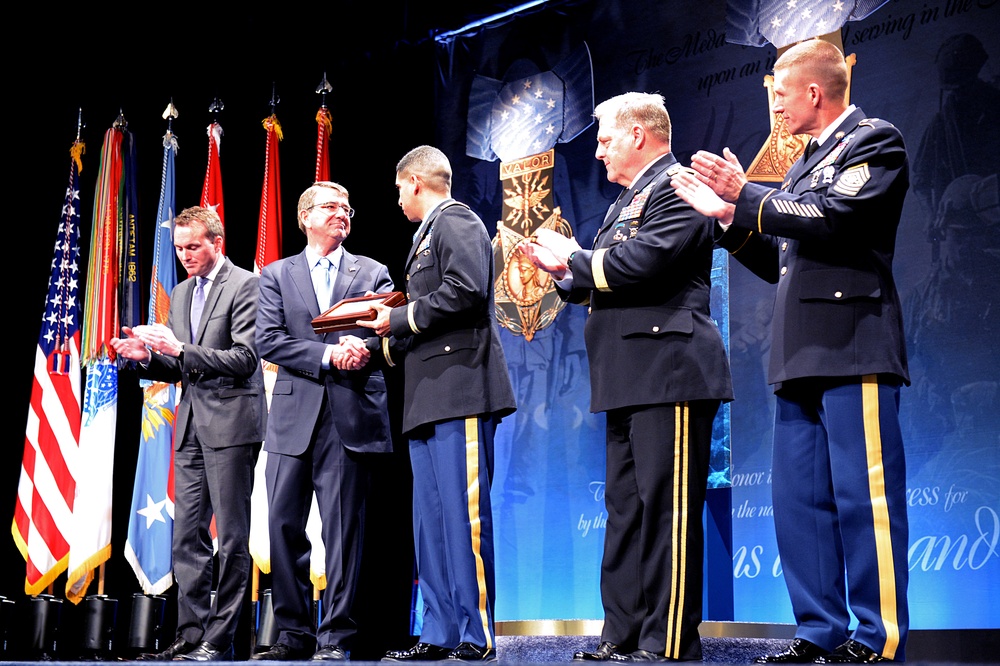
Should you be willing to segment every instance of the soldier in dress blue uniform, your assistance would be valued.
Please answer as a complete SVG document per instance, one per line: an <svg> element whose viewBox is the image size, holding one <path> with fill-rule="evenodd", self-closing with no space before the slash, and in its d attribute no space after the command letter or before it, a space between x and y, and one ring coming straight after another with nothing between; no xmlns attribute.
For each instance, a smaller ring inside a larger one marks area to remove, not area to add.
<svg viewBox="0 0 1000 666"><path fill-rule="evenodd" d="M679 194L701 212L718 219L723 232L716 242L759 276L777 286L768 374L776 394L772 487L777 544L797 626L796 637L786 651L757 658L756 663L868 663L903 659L908 626L906 475L898 412L901 385L909 383L902 314L892 269L896 235L908 182L908 158L901 133L892 125L846 103L847 70L842 51L830 43L812 39L789 48L775 63L773 112L782 114L792 134L809 134L816 145L791 167L780 189L748 182L737 158L726 148L721 156L699 150L691 160L696 175L680 173L672 181ZM849 632L848 592L858 626Z"/></svg>
<svg viewBox="0 0 1000 666"><path fill-rule="evenodd" d="M414 541L420 590L424 604L422 629L418 643L408 649L388 651L384 661L497 661L494 621L495 583L493 520L490 493L493 476L495 431L502 418L515 412L516 404L496 321L492 247L483 221L464 204L451 197L452 168L444 152L431 146L418 146L405 155L397 165L395 181L403 214L418 227L405 263L408 303L392 308L376 303L377 320L357 322L382 336L382 355L372 355L374 361L390 366L402 361L404 370L403 433L408 436L413 482Z"/></svg>
<svg viewBox="0 0 1000 666"><path fill-rule="evenodd" d="M535 242L522 246L530 261L556 278L560 295L569 302L590 305L584 332L590 367L591 411L607 413L605 504L608 516L601 570L601 594L605 617L601 642L595 651L577 651L574 661L658 662L702 659L698 627L702 619L703 513L714 419L721 403L733 399L729 366L721 335L709 312L714 222L681 200L669 185L671 175L682 168L671 152L671 123L661 95L631 92L604 101L593 110L599 122L597 156L606 166L608 180L625 188L607 213L591 249L582 249L576 240L543 228L536 231Z"/></svg>

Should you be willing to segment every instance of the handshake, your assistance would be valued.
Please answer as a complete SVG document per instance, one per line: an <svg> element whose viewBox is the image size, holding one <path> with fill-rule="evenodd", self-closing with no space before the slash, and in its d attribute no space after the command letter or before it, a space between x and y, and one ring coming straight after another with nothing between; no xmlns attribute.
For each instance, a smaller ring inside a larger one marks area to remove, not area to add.
<svg viewBox="0 0 1000 666"><path fill-rule="evenodd" d="M362 339L352 335L341 336L340 342L333 346L330 361L331 365L339 370L357 370L363 368L369 360L371 353Z"/></svg>

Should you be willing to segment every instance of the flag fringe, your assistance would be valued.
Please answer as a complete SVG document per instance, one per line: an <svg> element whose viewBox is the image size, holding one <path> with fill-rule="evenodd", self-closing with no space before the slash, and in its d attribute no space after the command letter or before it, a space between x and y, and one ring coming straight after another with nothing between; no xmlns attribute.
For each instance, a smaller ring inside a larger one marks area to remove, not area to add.
<svg viewBox="0 0 1000 666"><path fill-rule="evenodd" d="M66 593L66 599L74 604L79 604L86 596L87 590L94 577L94 570L109 560L111 555L111 547L109 543L93 554L67 576Z"/></svg>

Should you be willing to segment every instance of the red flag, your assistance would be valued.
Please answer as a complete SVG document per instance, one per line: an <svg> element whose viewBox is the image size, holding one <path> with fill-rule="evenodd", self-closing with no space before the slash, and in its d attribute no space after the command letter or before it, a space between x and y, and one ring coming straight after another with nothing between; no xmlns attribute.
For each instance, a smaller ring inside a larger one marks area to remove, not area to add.
<svg viewBox="0 0 1000 666"><path fill-rule="evenodd" d="M208 159L200 206L216 211L224 227L223 195L220 159L221 143L223 132L221 125L216 121L207 127L208 141Z"/></svg>
<svg viewBox="0 0 1000 666"><path fill-rule="evenodd" d="M262 122L266 132L265 166L259 217L257 246L255 255L254 270L259 274L264 266L281 257L282 239L281 233L282 229L279 153L279 143L283 138L281 125L274 113Z"/></svg>
<svg viewBox="0 0 1000 666"><path fill-rule="evenodd" d="M331 176L331 171L328 145L330 136L332 135L332 117L328 109L325 105L321 106L316 116L317 126L317 151L316 162L315 181L329 181Z"/></svg>
<svg viewBox="0 0 1000 666"><path fill-rule="evenodd" d="M79 173L84 144L77 139L71 150L70 175L56 241L39 341L35 351L35 365L22 466L12 528L13 537L26 562L25 592L31 596L42 592L68 565L76 481L72 471L79 444L81 417L81 387L79 295Z"/></svg>

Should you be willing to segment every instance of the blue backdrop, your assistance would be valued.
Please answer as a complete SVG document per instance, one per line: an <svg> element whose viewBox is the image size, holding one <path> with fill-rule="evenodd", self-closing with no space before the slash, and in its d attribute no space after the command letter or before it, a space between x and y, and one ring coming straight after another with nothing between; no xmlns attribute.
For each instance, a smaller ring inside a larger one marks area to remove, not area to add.
<svg viewBox="0 0 1000 666"><path fill-rule="evenodd" d="M905 304L913 385L902 391L902 410L908 458L911 628L996 628L1000 622L1000 402L1000 210L997 181L1000 146L1000 43L1000 11L995 0L932 0L920 3L891 0L863 21L848 23L841 32L846 52L856 54L850 97L870 115L890 120L904 133L911 161L911 187L898 237L895 274ZM595 101L632 89L663 93L674 124L674 152L685 164L694 150L731 148L747 166L768 137L770 112L763 80L776 57L774 46L743 46L727 42L727 2L682 3L657 0L606 0L557 3L453 38L438 45L438 144L451 156L456 170L455 196L471 204L490 225L501 216L500 164L466 156L467 106L473 76L482 75L502 81L514 65L548 71L584 43L591 53ZM604 418L590 413L586 353L582 340L585 308L570 306L532 340L502 332L520 409L498 432L494 498L497 551L497 620L602 619L598 581L603 535ZM735 263L719 266L713 314L728 328L736 397L731 409L731 471L732 534L732 578L708 594L732 594L732 617L705 617L750 622L793 622L773 536L770 493L770 443L773 398L764 378L773 290ZM582 243L587 245L619 188L607 182L603 166L594 159L595 127L556 147L554 197Z"/></svg>

